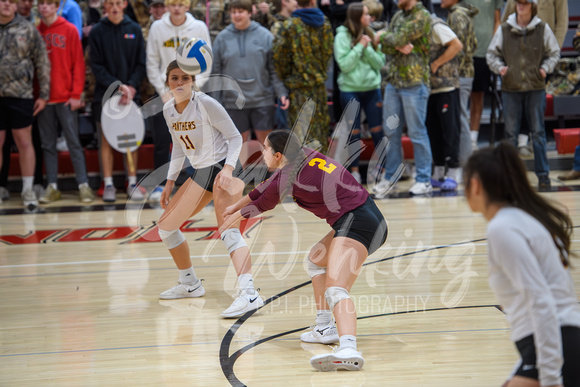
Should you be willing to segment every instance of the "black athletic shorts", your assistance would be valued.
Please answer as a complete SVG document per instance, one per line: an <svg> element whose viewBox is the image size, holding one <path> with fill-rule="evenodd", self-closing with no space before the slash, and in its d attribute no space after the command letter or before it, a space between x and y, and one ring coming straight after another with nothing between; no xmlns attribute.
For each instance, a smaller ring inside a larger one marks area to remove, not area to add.
<svg viewBox="0 0 580 387"><path fill-rule="evenodd" d="M491 71L488 66L486 62L486 58L473 57L474 68L475 72L472 87L472 92L488 92L489 88L491 84Z"/></svg>
<svg viewBox="0 0 580 387"><path fill-rule="evenodd" d="M336 231L334 237L347 237L360 242L367 248L369 255L375 252L379 247L383 245L387 238L388 230L386 221L373 200L369 196L364 204L348 212L339 218L331 227Z"/></svg>
<svg viewBox="0 0 580 387"><path fill-rule="evenodd" d="M193 181L207 191L213 192L213 185L216 177L218 173L222 170L226 160L225 159L211 166L204 168L198 169L194 169L193 173L190 177ZM242 166L238 160L236 167L232 173L232 177L239 177L243 171Z"/></svg>
<svg viewBox="0 0 580 387"><path fill-rule="evenodd" d="M33 114L34 106L34 99L27 99L7 97L0 97L0 130L22 129L32 125L34 118Z"/></svg>
<svg viewBox="0 0 580 387"><path fill-rule="evenodd" d="M580 386L580 327L565 326L561 327L563 348L564 363L562 369L563 382L565 387L572 386ZM520 340L515 343L517 348L520 353L522 361L520 366L516 371L515 375L534 379L538 381L538 370L536 367L536 352L533 338L533 334Z"/></svg>

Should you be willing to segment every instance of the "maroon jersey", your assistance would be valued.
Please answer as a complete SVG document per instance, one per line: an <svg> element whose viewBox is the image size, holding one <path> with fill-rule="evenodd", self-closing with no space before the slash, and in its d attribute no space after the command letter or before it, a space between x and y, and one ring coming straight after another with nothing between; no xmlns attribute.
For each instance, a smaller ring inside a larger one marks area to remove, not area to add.
<svg viewBox="0 0 580 387"><path fill-rule="evenodd" d="M344 214L364 204L369 195L365 188L338 162L314 150L305 148L306 161L294 182L289 192L299 207L304 208L320 218L325 219L330 226ZM280 195L286 188L288 177L292 170L293 165L287 165L281 169L278 169L269 179L263 182L250 192L249 196L252 201L249 205L241 209L241 213L244 218L249 218L272 209L280 202Z"/></svg>

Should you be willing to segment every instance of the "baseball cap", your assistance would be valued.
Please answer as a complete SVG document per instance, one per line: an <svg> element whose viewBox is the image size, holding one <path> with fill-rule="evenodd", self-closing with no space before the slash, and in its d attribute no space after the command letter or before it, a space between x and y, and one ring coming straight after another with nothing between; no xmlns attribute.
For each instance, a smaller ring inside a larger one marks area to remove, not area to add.
<svg viewBox="0 0 580 387"><path fill-rule="evenodd" d="M156 4L165 4L165 1L163 0L150 0L149 4L147 5L150 7Z"/></svg>

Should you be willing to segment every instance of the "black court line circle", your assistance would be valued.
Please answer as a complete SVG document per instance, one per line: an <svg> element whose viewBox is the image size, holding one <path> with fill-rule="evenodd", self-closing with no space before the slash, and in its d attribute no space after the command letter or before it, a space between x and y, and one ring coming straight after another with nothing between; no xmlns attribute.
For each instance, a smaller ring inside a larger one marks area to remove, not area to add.
<svg viewBox="0 0 580 387"><path fill-rule="evenodd" d="M232 386L237 387L246 386L236 376L233 370L236 360L249 350L265 342L290 334L307 329L309 327L303 327L292 330L267 337L250 344L229 355L231 343L237 331L257 310L252 310L240 317L230 328L224 336L220 345L219 355L220 365L225 377ZM468 241L437 246L416 251L379 259L371 262L364 263L363 267L369 265L375 264L397 258L407 257L412 255L471 243L483 242L487 238L481 238ZM312 281L307 281L290 288L267 299L262 307L263 308L270 303L290 293L310 284ZM499 309L497 305L475 305L450 308L438 308L423 310L421 312L435 311L440 310L494 307ZM398 312L358 317L357 320L402 314L414 313L418 311L405 311L403 312Z"/></svg>

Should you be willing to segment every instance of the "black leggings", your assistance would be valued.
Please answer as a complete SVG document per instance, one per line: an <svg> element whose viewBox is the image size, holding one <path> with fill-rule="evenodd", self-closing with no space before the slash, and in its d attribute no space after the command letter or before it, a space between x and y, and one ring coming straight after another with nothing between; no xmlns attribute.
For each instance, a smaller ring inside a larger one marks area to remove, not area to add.
<svg viewBox="0 0 580 387"><path fill-rule="evenodd" d="M580 327L561 326L564 363L562 369L563 382L565 387L580 387ZM534 343L533 334L520 340L515 343L523 361L514 375L526 377L538 380L538 369L535 367L529 368L529 365L536 365L536 352ZM528 365L524 369L524 365Z"/></svg>

